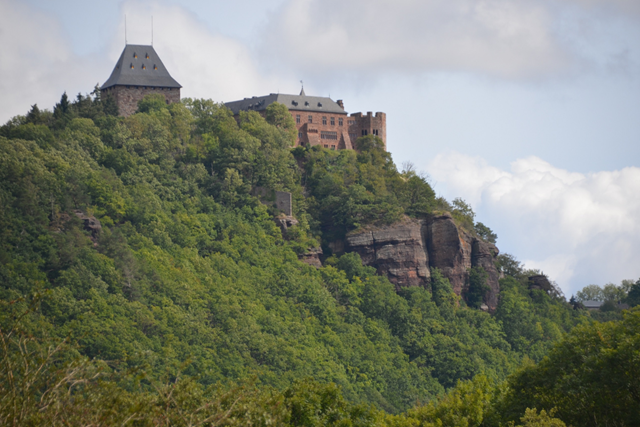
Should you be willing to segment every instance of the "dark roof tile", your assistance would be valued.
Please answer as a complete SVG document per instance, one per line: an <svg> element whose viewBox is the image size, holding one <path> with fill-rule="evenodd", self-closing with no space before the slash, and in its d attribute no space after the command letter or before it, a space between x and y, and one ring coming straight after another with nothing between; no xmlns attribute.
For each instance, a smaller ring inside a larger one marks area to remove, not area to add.
<svg viewBox="0 0 640 427"><path fill-rule="evenodd" d="M126 45L109 79L102 85L101 90L118 85L162 87L171 88L181 88L182 86L175 80L170 75L153 47L148 45Z"/></svg>

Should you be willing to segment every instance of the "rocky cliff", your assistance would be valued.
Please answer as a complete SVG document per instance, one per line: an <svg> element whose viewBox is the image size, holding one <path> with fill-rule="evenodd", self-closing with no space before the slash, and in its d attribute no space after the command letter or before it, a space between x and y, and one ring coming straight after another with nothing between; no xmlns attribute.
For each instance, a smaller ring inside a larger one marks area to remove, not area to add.
<svg viewBox="0 0 640 427"><path fill-rule="evenodd" d="M428 286L430 278L430 267L436 267L449 279L455 293L464 297L468 285L469 269L476 266L482 267L488 274L487 283L490 289L485 296L484 302L489 310L493 310L497 307L499 292L499 273L494 263L495 258L499 252L496 246L473 236L457 226L450 214L446 213L426 220L418 220L406 218L401 222L388 226L371 229L348 235L345 242L345 251L359 253L364 263L376 268L379 274L385 274L397 288L408 286Z"/></svg>

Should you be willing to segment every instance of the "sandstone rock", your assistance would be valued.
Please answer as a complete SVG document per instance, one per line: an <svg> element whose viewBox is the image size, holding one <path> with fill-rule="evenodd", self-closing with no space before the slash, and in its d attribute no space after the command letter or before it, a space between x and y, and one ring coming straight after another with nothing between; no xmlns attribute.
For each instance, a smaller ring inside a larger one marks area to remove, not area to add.
<svg viewBox="0 0 640 427"><path fill-rule="evenodd" d="M346 250L350 252L357 252L361 257L364 264L375 267L379 273L387 276L391 282L395 284L397 288L408 286L427 286L430 278L430 272L428 266L428 258L422 231L423 225L422 221L406 218L402 222L347 236L346 241Z"/></svg>
<svg viewBox="0 0 640 427"><path fill-rule="evenodd" d="M499 282L501 275L495 265L494 261L499 253L498 248L493 244L474 238L472 249L472 266L480 266L488 273L487 284L490 289L486 296L484 301L492 312L497 308L500 289Z"/></svg>
<svg viewBox="0 0 640 427"><path fill-rule="evenodd" d="M427 221L426 230L428 255L429 257L429 266L438 268L449 280L455 293L461 296L468 282L468 271L472 266L471 258L472 252L472 238L466 232L459 230L449 213L445 213L444 215L436 216Z"/></svg>
<svg viewBox="0 0 640 427"><path fill-rule="evenodd" d="M322 263L320 258L323 253L322 249L319 247L315 248L311 248L305 253L298 256L299 260L309 265L313 266L317 268L322 268Z"/></svg>
<svg viewBox="0 0 640 427"><path fill-rule="evenodd" d="M74 210L73 212L77 217L83 221L83 225L85 230L90 232L90 238L94 245L94 247L98 245L97 241L99 235L101 231L101 225L100 221L93 216L89 216L80 210Z"/></svg>
<svg viewBox="0 0 640 427"><path fill-rule="evenodd" d="M449 281L455 293L462 297L467 290L469 281L469 269L476 266L482 267L488 274L487 283L489 290L480 309L493 312L497 307L499 296L499 280L501 276L494 263L499 251L495 245L483 241L458 228L449 212L442 215L434 216L424 221L407 218L398 223L383 227L378 227L348 235L345 242L345 249L349 252L358 252L364 264L375 267L380 275L386 275L397 288L408 286L428 286L430 279L430 268L436 266Z"/></svg>
<svg viewBox="0 0 640 427"><path fill-rule="evenodd" d="M286 234L287 230L292 227L298 224L298 220L294 217L292 216L280 215L274 218L274 220L281 230L283 234Z"/></svg>

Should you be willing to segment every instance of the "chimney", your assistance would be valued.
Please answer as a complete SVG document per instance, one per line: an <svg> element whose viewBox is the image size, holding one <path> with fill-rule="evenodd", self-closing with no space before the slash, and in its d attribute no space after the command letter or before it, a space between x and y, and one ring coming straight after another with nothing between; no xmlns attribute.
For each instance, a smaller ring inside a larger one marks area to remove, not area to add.
<svg viewBox="0 0 640 427"><path fill-rule="evenodd" d="M338 100L336 101L339 106L344 110L344 105L343 100L339 99L341 100Z"/></svg>

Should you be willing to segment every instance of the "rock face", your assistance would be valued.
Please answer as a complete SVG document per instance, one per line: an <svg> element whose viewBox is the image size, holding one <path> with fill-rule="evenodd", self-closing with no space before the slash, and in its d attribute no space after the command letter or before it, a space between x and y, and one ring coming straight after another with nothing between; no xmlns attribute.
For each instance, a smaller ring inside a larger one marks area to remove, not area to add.
<svg viewBox="0 0 640 427"><path fill-rule="evenodd" d="M468 281L468 271L472 266L472 244L471 237L465 232L457 227L450 214L446 213L443 215L433 217L425 223L427 231L427 245L430 262L429 266L439 268L444 276L448 278L456 295L461 295Z"/></svg>
<svg viewBox="0 0 640 427"><path fill-rule="evenodd" d="M469 269L476 266L482 267L488 274L487 283L490 289L485 296L484 301L488 310L493 311L497 307L499 294L499 282L500 274L495 266L494 261L499 252L495 245L485 242L457 227L450 214L446 213L426 220L418 220L406 218L401 222L389 226L381 227L346 236L345 251L359 253L364 264L375 267L379 274L385 274L397 288L408 286L428 286L430 279L430 267L437 267L450 282L455 293L464 297L469 285Z"/></svg>
<svg viewBox="0 0 640 427"><path fill-rule="evenodd" d="M298 259L307 264L313 266L317 268L321 268L322 266L321 258L320 258L323 253L322 249L319 247L315 248L311 248L305 253L298 256Z"/></svg>
<svg viewBox="0 0 640 427"><path fill-rule="evenodd" d="M94 247L98 246L98 237L102 229L100 221L93 216L88 216L80 210L74 210L73 212L83 223L84 229L90 233L90 239L92 240Z"/></svg>
<svg viewBox="0 0 640 427"><path fill-rule="evenodd" d="M387 276L391 282L395 284L397 288L408 286L427 286L430 278L429 261L423 234L423 222L406 218L404 221L385 227L377 228L373 230L347 236L345 244L345 249L350 252L358 252L365 264L375 267L379 273Z"/></svg>
<svg viewBox="0 0 640 427"><path fill-rule="evenodd" d="M280 215L276 217L275 216L274 220L276 224L281 230L283 234L286 234L287 230L292 227L298 224L299 223L297 219L292 216Z"/></svg>

